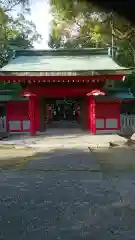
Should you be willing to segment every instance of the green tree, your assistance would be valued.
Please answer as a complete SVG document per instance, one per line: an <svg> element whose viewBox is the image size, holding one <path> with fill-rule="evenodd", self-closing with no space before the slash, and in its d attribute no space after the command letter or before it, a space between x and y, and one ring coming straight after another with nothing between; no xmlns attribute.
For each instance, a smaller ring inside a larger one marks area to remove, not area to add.
<svg viewBox="0 0 135 240"><path fill-rule="evenodd" d="M50 35L50 40L49 44L51 48L64 47L104 47L112 44L112 35L114 39L114 44L118 50L117 55L117 59L122 65L129 66L135 66L135 27L130 24L127 20L119 16L115 13L105 11L97 7L82 1L78 0L72 1L73 0L68 1L64 0L63 1L57 0L52 0L52 12L53 16L52 31Z"/></svg>
<svg viewBox="0 0 135 240"><path fill-rule="evenodd" d="M21 49L32 48L35 41L40 41L41 39L41 35L37 32L36 27L32 21L27 21L23 14L18 14L16 18L15 16L14 19L11 14L4 11L3 8L0 8L0 67L8 61L8 58L12 52L12 50L19 49Z"/></svg>
<svg viewBox="0 0 135 240"><path fill-rule="evenodd" d="M57 48L61 47L66 48L92 47L103 47L112 45L112 41L117 50L117 54L115 56L115 60L120 64L126 67L130 67L135 66L135 26L134 26L124 18L119 16L115 13L111 12L107 12L97 7L80 0L68 0L70 1L62 0L52 0L52 12L53 16L52 31L50 35L50 40L49 44L51 48ZM135 95L135 72L127 77L125 82L121 85L130 88Z"/></svg>
<svg viewBox="0 0 135 240"><path fill-rule="evenodd" d="M54 0L53 2L52 0L52 12L53 16L52 31L50 37L50 45L51 47L55 47L59 46L60 45L66 47L70 46L75 47L79 47L85 46L83 47L92 46L99 46L104 43L105 45L105 41L103 41L103 36L105 39L106 35L107 34L102 35L101 30L103 33L103 26L101 26L101 18L99 10L91 4L87 5L87 3L83 4L85 3L81 1L62 1L62 2ZM56 46L55 45L56 42Z"/></svg>
<svg viewBox="0 0 135 240"><path fill-rule="evenodd" d="M6 63L8 62L9 58L12 54L13 50L20 49L25 49L32 48L35 41L40 41L41 39L41 35L37 32L36 27L32 21L28 21L21 12L15 17L13 17L11 13L18 4L23 3L23 1L15 0L10 0L6 1L2 0L3 1L0 1L1 5L0 10L0 67L1 67ZM16 91L14 92L19 92L21 91L23 86L20 84L11 83L7 83L1 82L0 85L0 89L8 89ZM23 8L23 11L29 11L25 4L25 8ZM27 3L27 1L24 2Z"/></svg>
<svg viewBox="0 0 135 240"><path fill-rule="evenodd" d="M0 0L0 5L3 9L5 13L9 13L13 10L14 10L16 6L20 5L20 7L22 7L21 11L22 9L23 13L24 11L28 11L30 10L29 5L30 5L29 2L30 4L29 0Z"/></svg>

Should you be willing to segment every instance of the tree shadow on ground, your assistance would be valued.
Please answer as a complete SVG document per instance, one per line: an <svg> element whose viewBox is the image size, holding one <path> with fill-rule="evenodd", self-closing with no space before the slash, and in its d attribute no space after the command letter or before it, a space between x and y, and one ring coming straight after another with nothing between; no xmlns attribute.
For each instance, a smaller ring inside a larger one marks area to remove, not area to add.
<svg viewBox="0 0 135 240"><path fill-rule="evenodd" d="M28 169L37 169L45 171L61 171L65 170L76 171L95 171L99 170L98 166L88 149L79 149L63 148L65 149L60 148L56 148L48 152L37 153L33 156L29 158L29 164L25 167Z"/></svg>
<svg viewBox="0 0 135 240"><path fill-rule="evenodd" d="M47 152L37 153L33 152L33 156L29 156L29 159L25 165L20 165L19 169L25 170L29 169L28 174L17 174L16 177L13 171L9 177L9 171L1 172L1 180L0 191L1 189L0 207L1 215L5 217L0 222L2 231L4 232L5 239L10 239L11 234L13 239L46 239L57 239L58 235L62 239L100 239L101 232L104 239L114 239L119 238L119 231L115 232L116 226L120 226L118 230L123 229L123 234L121 239L129 239L129 235L134 236L134 223L135 219L134 210L134 186L131 181L125 187L125 182L117 180L108 181L108 179L98 178L98 174L89 174L90 171L101 171L99 167L100 157L108 156L107 149L99 149L91 152L87 149L52 149ZM29 174L30 169L32 171L79 171L79 174L69 173L65 175L59 174ZM29 149L21 150L14 150L14 154L7 159L11 161L19 158L16 155L24 151L28 153ZM47 235L41 234L43 229L47 229ZM120 150L117 149L117 155ZM25 160L23 156L22 162ZM89 171L87 174L85 171ZM110 231L108 234L108 228ZM81 171L83 171L82 176Z"/></svg>
<svg viewBox="0 0 135 240"><path fill-rule="evenodd" d="M98 167L91 154L88 149L79 149L63 148L65 149L60 148L56 148L54 149L42 152L37 152L31 149L4 149L3 152L5 151L5 156L0 158L0 168L5 168L3 169L12 168L27 169L31 170L33 169L43 171L55 171L68 170L72 171L76 170L81 171L81 170L90 171L94 171L98 170Z"/></svg>
<svg viewBox="0 0 135 240"><path fill-rule="evenodd" d="M115 147L107 149L108 148L98 148L90 150L86 148L87 149L63 148L56 148L41 152L37 152L31 149L9 149L5 149L5 156L0 158L0 168L5 169L11 168L16 169L34 171L75 171L103 172L130 171L135 171L135 156L134 158L135 149L128 146L122 147ZM2 155L2 149L1 152Z"/></svg>
<svg viewBox="0 0 135 240"><path fill-rule="evenodd" d="M105 149L94 149L90 152L92 153L94 159L98 162L100 166L100 170L103 171L111 172L116 171L124 171L128 172L135 171L135 148L128 146L124 146L120 147L116 147Z"/></svg>

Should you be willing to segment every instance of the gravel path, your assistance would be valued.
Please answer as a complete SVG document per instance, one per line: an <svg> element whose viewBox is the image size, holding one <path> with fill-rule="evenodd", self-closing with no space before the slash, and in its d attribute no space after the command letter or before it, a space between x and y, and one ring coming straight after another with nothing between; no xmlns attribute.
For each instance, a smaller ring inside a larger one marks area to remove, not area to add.
<svg viewBox="0 0 135 240"><path fill-rule="evenodd" d="M100 166L87 151L60 154L59 150L57 153L53 153L49 158L41 159L30 164L23 170L1 170L0 175L0 239L11 240L35 240L39 239L56 240L71 240L90 239L97 240L101 239L108 240L113 239L126 240L135 239L135 229L134 225L135 221L135 173L127 172L116 172L110 173L101 171ZM66 168L68 160L70 167ZM52 171L57 167L57 171ZM89 172L87 168L89 166Z"/></svg>

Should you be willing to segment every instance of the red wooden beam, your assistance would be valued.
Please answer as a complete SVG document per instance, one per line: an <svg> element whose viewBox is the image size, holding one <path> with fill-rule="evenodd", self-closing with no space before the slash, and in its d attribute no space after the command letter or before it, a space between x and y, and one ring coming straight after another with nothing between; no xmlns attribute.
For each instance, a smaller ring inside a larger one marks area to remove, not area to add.
<svg viewBox="0 0 135 240"><path fill-rule="evenodd" d="M65 97L80 96L84 96L89 92L93 90L93 88L102 88L104 83L100 82L96 84L92 83L84 86L85 85L77 86L73 86L75 85L69 86L50 86L45 86L35 85L31 84L20 94L24 96L30 94L34 94L38 97L42 96L47 97L55 98L58 97Z"/></svg>
<svg viewBox="0 0 135 240"><path fill-rule="evenodd" d="M113 80L117 81L118 80L123 80L124 74L116 74L112 75L103 75L85 76L15 76L11 75L7 76L6 75L0 76L0 81L13 82L47 82L81 82L87 82L95 80L98 81Z"/></svg>

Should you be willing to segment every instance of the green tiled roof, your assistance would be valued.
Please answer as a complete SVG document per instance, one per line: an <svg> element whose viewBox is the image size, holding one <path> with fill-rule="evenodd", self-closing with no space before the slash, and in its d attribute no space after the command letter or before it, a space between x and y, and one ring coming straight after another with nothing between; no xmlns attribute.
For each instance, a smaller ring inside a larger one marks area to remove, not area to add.
<svg viewBox="0 0 135 240"><path fill-rule="evenodd" d="M2 68L1 67L1 72L65 72L65 71L69 72L74 71L74 72L83 71L120 71L125 70L125 68L118 65L108 54L108 49L75 49L71 50L60 49L56 50L44 50L40 51L36 50L26 50L16 51L16 55L15 55L14 59L12 58L7 65Z"/></svg>
<svg viewBox="0 0 135 240"><path fill-rule="evenodd" d="M0 102L4 102L13 101L28 101L27 98L18 96L8 95L0 95Z"/></svg>
<svg viewBox="0 0 135 240"><path fill-rule="evenodd" d="M22 97L20 95L20 91L13 89L0 89L0 102L16 101L24 101L28 99L24 97Z"/></svg>
<svg viewBox="0 0 135 240"><path fill-rule="evenodd" d="M100 96L96 98L99 100L104 100L102 99L106 100L104 99L108 100L112 100L114 99L121 100L128 99L126 100L130 99L128 100L134 100L135 98L132 93L131 93L129 89L123 89L125 88L121 89L116 89L118 88L114 89L111 91L106 92L106 95L104 97Z"/></svg>
<svg viewBox="0 0 135 240"><path fill-rule="evenodd" d="M132 94L126 93L119 93L112 95L114 98L119 99L135 99L135 98Z"/></svg>
<svg viewBox="0 0 135 240"><path fill-rule="evenodd" d="M7 102L7 101L11 101L12 99L12 95L0 95L0 101Z"/></svg>

